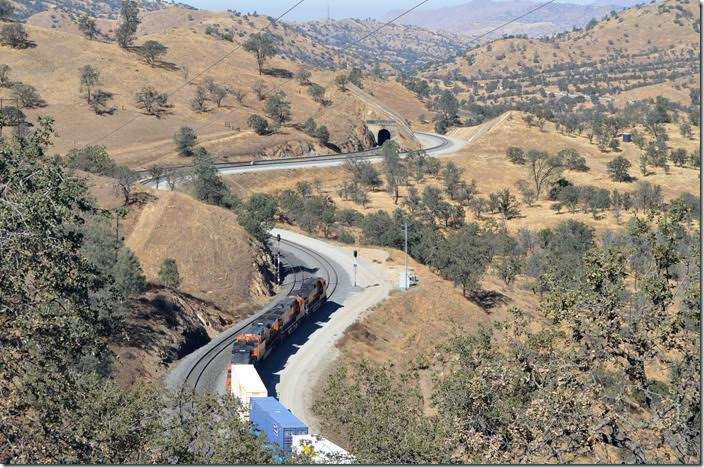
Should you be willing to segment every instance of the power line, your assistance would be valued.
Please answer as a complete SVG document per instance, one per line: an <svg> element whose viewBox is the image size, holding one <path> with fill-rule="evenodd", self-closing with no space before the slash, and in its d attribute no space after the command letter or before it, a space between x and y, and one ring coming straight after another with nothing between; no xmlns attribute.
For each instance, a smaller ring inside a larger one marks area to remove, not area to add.
<svg viewBox="0 0 704 468"><path fill-rule="evenodd" d="M417 4L379 27L370 33L359 39L347 44L348 46L360 43L372 35L375 34L385 27L388 26L397 20L415 10L431 0L423 0ZM222 119L226 118L236 110L232 110L223 116L209 121L205 124L196 128L196 131L200 131L221 120ZM292 77L286 79L276 86L272 91L276 91L280 90L282 86L292 80L294 78ZM327 85L333 84L331 80Z"/></svg>
<svg viewBox="0 0 704 468"><path fill-rule="evenodd" d="M198 78L231 56L238 50L243 47L244 43L243 42L223 56L208 66L189 80L168 93L167 96L171 96L184 88ZM268 29L306 0L299 0L292 6L279 16L272 21L266 26L258 30L257 33L260 33ZM108 138L121 130L142 116L143 115L136 115L136 116L116 128L104 136L96 140L93 144L96 144Z"/></svg>
<svg viewBox="0 0 704 468"><path fill-rule="evenodd" d="M515 18L514 18L507 22L502 24L499 26L489 31L477 36L471 36L476 40L480 39L518 20L556 1L557 0L550 0L546 2L523 14Z"/></svg>
<svg viewBox="0 0 704 468"><path fill-rule="evenodd" d="M361 39L354 42L361 42L385 27L393 23L397 20L413 11L429 1L431 0L424 0L419 3L410 9L405 11L393 19L377 28L377 29L368 34Z"/></svg>

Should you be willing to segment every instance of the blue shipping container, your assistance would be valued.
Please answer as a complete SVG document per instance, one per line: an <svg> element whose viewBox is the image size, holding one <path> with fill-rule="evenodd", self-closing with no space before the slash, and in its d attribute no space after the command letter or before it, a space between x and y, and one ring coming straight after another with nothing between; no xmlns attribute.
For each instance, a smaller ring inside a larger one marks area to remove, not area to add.
<svg viewBox="0 0 704 468"><path fill-rule="evenodd" d="M283 451L287 453L291 452L292 436L300 434L308 435L308 427L296 417L287 409L273 397L255 397L250 399L250 421L259 429L266 434L267 438L278 445Z"/></svg>

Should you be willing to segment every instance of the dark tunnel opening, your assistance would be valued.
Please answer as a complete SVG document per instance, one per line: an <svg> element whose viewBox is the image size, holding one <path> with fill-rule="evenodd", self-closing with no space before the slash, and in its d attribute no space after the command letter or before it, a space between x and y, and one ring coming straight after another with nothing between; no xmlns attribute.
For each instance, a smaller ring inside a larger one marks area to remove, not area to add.
<svg viewBox="0 0 704 468"><path fill-rule="evenodd" d="M378 145L378 146L382 146L387 140L391 139L391 135L389 131L386 129L381 129L378 133L377 141Z"/></svg>

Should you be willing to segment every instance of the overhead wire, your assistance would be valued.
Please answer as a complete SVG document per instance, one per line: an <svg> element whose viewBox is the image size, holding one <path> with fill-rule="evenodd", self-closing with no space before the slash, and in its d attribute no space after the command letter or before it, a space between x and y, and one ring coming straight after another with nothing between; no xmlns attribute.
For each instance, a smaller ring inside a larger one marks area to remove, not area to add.
<svg viewBox="0 0 704 468"><path fill-rule="evenodd" d="M399 19L405 16L431 0L423 0L412 7L406 10L391 20L383 24L368 34L347 44L347 46L358 44L377 33L382 29L390 25ZM233 110L221 117L216 118L201 126L196 128L196 131L199 131L222 120L234 112ZM291 81L294 77L289 77L278 84L273 91L276 91L280 90L282 86ZM330 85L334 81L334 77L326 87Z"/></svg>
<svg viewBox="0 0 704 468"><path fill-rule="evenodd" d="M244 42L238 45L227 53L206 67L184 83L167 93L167 96L172 96L190 84L194 82L194 80L202 76L210 70L224 61L244 46ZM272 21L266 26L257 30L257 33L264 32L275 24L285 16L307 0L298 0L296 3ZM143 116L139 114L114 129L107 134L97 139L93 144L96 144L101 142L123 129L133 122Z"/></svg>

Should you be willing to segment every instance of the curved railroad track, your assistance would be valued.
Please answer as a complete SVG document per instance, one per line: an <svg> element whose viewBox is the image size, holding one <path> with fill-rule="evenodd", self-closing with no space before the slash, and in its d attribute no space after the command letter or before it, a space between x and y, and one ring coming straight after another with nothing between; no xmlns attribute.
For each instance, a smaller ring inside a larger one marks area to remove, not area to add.
<svg viewBox="0 0 704 468"><path fill-rule="evenodd" d="M229 358L229 350L239 332L272 307L281 298L289 295L302 284L303 280L310 276L323 276L328 283L327 298L333 297L339 286L338 274L334 265L326 258L313 250L282 238L280 243L285 246L284 251L289 253L284 257L291 256L302 264L286 263L284 271L290 272L284 276L291 279L283 283L285 287L276 295L274 299L257 313L238 323L221 334L206 345L193 353L193 358L180 372L186 376L180 381L183 385L196 391L205 391L218 392L222 391L220 379L212 377L224 374ZM311 263L320 266L313 272L307 272L305 267ZM309 257L312 261L303 261L301 257ZM314 315L304 319L312 320Z"/></svg>
<svg viewBox="0 0 704 468"><path fill-rule="evenodd" d="M215 163L215 167L220 174L230 174L281 169L292 169L312 167L320 167L340 165L349 158L353 158L363 161L380 161L382 157L379 147L370 150L359 152L344 153L332 155L296 157L272 160L256 160L236 162L227 162ZM416 136L422 141L429 142L423 149L429 154L442 153L455 146L460 146L464 144L458 140L448 138L437 134L422 132L416 132ZM154 188L156 186L155 179L151 177L149 171L136 171L143 185ZM182 170L192 168L194 165L178 165L163 168L167 171ZM409 152L403 152L400 156L404 158ZM186 174L183 178L189 178Z"/></svg>

